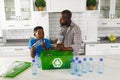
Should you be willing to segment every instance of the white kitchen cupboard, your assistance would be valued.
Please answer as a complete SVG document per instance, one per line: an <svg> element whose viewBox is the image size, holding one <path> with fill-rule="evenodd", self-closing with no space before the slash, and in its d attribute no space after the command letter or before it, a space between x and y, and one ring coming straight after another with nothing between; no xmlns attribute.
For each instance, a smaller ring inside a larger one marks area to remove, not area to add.
<svg viewBox="0 0 120 80"><path fill-rule="evenodd" d="M2 13L1 15L2 11L0 8L0 16L1 14L0 19L0 37L2 37ZM0 7L2 7L1 3L0 2Z"/></svg>
<svg viewBox="0 0 120 80"><path fill-rule="evenodd" d="M118 4L120 4L120 0L100 0L99 6L100 4L99 8L100 6L99 10L100 8L101 18L111 18L109 19L119 18L120 16L119 11L120 11L119 7L120 9L120 5Z"/></svg>
<svg viewBox="0 0 120 80"><path fill-rule="evenodd" d="M112 26L119 27L120 25L120 0L100 0L99 3L100 7L99 5L100 16L100 20L99 23L100 27L114 27Z"/></svg>
<svg viewBox="0 0 120 80"><path fill-rule="evenodd" d="M74 0L76 1L72 0L46 0L49 1L50 4L48 4L47 8L49 11L56 12L60 12L66 9L68 9L72 11L73 12L79 12L87 10L86 9L86 0Z"/></svg>
<svg viewBox="0 0 120 80"><path fill-rule="evenodd" d="M116 27L120 27L120 19L100 19L99 24L99 26L104 28L105 27L109 27L107 28L112 27L110 28L114 27L112 28Z"/></svg>
<svg viewBox="0 0 120 80"><path fill-rule="evenodd" d="M2 25L1 27L2 23L1 18L0 20L0 37L2 37Z"/></svg>
<svg viewBox="0 0 120 80"><path fill-rule="evenodd" d="M109 55L116 54L120 54L120 43L86 43L85 46L85 54L88 55Z"/></svg>
<svg viewBox="0 0 120 80"><path fill-rule="evenodd" d="M34 1L30 0L1 0L1 3L2 7L1 5L2 13L3 24L2 28L5 29L20 29L25 28L23 29L27 28L31 28L32 26L32 15L33 7L32 2Z"/></svg>
<svg viewBox="0 0 120 80"><path fill-rule="evenodd" d="M98 23L99 13L96 9L95 11L86 11L81 14L80 19L81 17L80 22L80 27L82 32L82 36L83 42L97 42L97 33Z"/></svg>
<svg viewBox="0 0 120 80"><path fill-rule="evenodd" d="M28 46L1 46L0 49L0 56L21 56L25 55L30 56L30 49L29 51Z"/></svg>

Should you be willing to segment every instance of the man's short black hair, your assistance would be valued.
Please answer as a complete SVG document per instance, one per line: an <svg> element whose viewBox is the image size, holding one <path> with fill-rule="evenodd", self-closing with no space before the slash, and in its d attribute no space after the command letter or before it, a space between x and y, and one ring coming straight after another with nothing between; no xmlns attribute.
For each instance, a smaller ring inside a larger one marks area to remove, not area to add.
<svg viewBox="0 0 120 80"><path fill-rule="evenodd" d="M43 27L41 26L37 26L34 28L34 32L35 32L39 29L43 29Z"/></svg>
<svg viewBox="0 0 120 80"><path fill-rule="evenodd" d="M72 16L72 14L70 10L64 10L60 13L65 14L67 15L70 20Z"/></svg>

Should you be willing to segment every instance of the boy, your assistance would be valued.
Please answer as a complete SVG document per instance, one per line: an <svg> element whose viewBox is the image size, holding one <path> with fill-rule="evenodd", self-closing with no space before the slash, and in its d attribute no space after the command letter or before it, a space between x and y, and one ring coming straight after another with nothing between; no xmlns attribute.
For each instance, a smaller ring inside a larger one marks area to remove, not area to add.
<svg viewBox="0 0 120 80"><path fill-rule="evenodd" d="M36 26L34 29L34 34L35 38L31 38L29 41L29 47L31 55L32 59L33 58L37 55L38 56L40 56L40 53L44 50L46 50L50 48L51 46L50 40L49 40L45 38L44 37L44 32L43 27L39 26Z"/></svg>

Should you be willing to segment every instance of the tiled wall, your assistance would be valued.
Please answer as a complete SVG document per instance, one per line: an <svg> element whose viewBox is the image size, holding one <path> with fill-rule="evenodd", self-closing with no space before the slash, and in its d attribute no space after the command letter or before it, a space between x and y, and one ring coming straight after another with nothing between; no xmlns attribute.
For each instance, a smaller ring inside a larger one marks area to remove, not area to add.
<svg viewBox="0 0 120 80"><path fill-rule="evenodd" d="M55 39L58 38L58 35L60 31L60 27L59 23L60 13L50 13L49 16L49 36L51 39Z"/></svg>

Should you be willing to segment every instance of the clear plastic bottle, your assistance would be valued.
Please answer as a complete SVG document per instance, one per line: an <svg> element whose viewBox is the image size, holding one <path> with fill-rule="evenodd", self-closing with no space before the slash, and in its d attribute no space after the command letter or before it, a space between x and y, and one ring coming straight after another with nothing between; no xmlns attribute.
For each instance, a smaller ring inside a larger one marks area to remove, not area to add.
<svg viewBox="0 0 120 80"><path fill-rule="evenodd" d="M41 68L41 60L39 55L36 55L35 58L37 67L40 68Z"/></svg>
<svg viewBox="0 0 120 80"><path fill-rule="evenodd" d="M88 68L89 72L93 72L94 65L93 62L93 58L89 58L89 67Z"/></svg>
<svg viewBox="0 0 120 80"><path fill-rule="evenodd" d="M33 59L32 62L32 74L35 75L37 74L37 69L35 61L35 59Z"/></svg>
<svg viewBox="0 0 120 80"><path fill-rule="evenodd" d="M70 65L70 70L72 75L76 74L75 67L75 60L73 59Z"/></svg>
<svg viewBox="0 0 120 80"><path fill-rule="evenodd" d="M104 70L104 65L103 58L100 58L99 60L98 69L98 73L103 74Z"/></svg>
<svg viewBox="0 0 120 80"><path fill-rule="evenodd" d="M87 59L85 58L83 58L83 65L82 63L83 69L83 73L87 73Z"/></svg>
<svg viewBox="0 0 120 80"><path fill-rule="evenodd" d="M75 57L75 70L77 73L78 69L77 71L77 66L79 58L77 57Z"/></svg>
<svg viewBox="0 0 120 80"><path fill-rule="evenodd" d="M77 67L78 72L77 70L77 76L82 76L82 63L79 59Z"/></svg>

